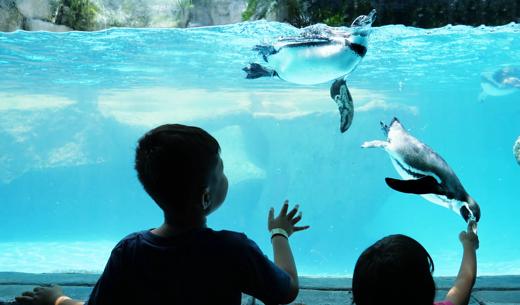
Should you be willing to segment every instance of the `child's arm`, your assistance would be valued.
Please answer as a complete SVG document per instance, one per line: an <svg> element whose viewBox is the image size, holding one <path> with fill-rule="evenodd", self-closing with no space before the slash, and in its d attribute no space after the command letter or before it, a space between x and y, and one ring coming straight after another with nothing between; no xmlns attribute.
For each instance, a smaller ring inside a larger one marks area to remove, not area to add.
<svg viewBox="0 0 520 305"><path fill-rule="evenodd" d="M58 286L52 286L48 287L37 287L32 291L24 292L22 295L15 298L17 302L21 304L42 305L82 305L85 303L81 301L74 300L64 295L60 287Z"/></svg>
<svg viewBox="0 0 520 305"><path fill-rule="evenodd" d="M274 210L272 207L269 212L268 223L268 228L271 233L272 231L272 241L274 256L274 261L276 265L289 274L291 279L290 292L286 301L286 303L290 303L297 297L299 290L298 275L293 255L289 243L288 237L295 232L304 230L309 228L309 226L295 226L300 221L302 216L301 211L295 218L295 216L298 211L298 204L288 213L288 201L286 200L279 214L275 219L274 214ZM280 232L275 231L278 229L284 230ZM286 232L287 236L283 236Z"/></svg>
<svg viewBox="0 0 520 305"><path fill-rule="evenodd" d="M446 299L450 301L455 305L461 305L468 304L472 289L476 279L477 266L476 251L479 246L478 236L472 230L473 223L471 220L468 224L467 232L460 232L459 238L463 246L463 257L458 275L454 285L447 294Z"/></svg>

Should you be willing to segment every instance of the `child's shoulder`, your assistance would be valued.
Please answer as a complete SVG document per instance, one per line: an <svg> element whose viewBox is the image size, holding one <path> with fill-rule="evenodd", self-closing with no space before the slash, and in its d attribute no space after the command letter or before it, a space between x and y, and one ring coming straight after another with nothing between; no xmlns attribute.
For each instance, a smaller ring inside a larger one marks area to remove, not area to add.
<svg viewBox="0 0 520 305"><path fill-rule="evenodd" d="M140 240L145 239L145 236L149 230L142 230L144 231L139 231L131 233L126 236L119 241L114 248L114 250L120 249L132 244L134 244Z"/></svg>
<svg viewBox="0 0 520 305"><path fill-rule="evenodd" d="M179 243L202 244L217 246L220 248L233 248L236 250L243 251L247 249L255 251L259 251L259 248L255 242L248 238L246 234L239 232L227 230L214 230L206 227L205 229L194 231L180 236L176 238L165 238L155 235L148 230L140 231L129 234L119 241L114 248L115 252L119 249L147 246L168 247Z"/></svg>
<svg viewBox="0 0 520 305"><path fill-rule="evenodd" d="M239 248L236 250L245 251L250 251L261 252L257 244L246 235L246 234L234 231L224 230L216 231L212 231L214 235L220 242L229 246L230 247Z"/></svg>
<svg viewBox="0 0 520 305"><path fill-rule="evenodd" d="M252 241L243 233L227 230L220 230L216 231L211 229L208 229L214 237L226 243L235 244L239 245L242 244L247 244Z"/></svg>

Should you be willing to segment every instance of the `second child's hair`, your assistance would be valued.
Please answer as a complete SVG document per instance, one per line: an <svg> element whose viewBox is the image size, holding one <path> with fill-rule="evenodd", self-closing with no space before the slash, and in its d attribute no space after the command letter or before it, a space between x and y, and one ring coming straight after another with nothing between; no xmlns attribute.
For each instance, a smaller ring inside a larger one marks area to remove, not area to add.
<svg viewBox="0 0 520 305"><path fill-rule="evenodd" d="M176 211L182 211L186 206L194 201L199 200L204 188L208 186L213 171L218 163L220 147L216 139L201 128L176 124L168 124L157 127L148 132L139 140L135 157L135 167L138 177L144 188L151 197L163 210Z"/></svg>
<svg viewBox="0 0 520 305"><path fill-rule="evenodd" d="M435 297L435 285L432 274L434 270L433 260L423 246L415 240L405 235L390 235L378 241L364 251L358 259L354 271L352 286L353 302L357 305L401 304L420 305L432 305Z"/></svg>

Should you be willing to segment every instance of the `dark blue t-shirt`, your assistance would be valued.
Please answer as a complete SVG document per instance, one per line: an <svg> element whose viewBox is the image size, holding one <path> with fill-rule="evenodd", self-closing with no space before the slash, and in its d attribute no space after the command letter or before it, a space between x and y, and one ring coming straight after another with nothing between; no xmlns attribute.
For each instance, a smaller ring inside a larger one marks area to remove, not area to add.
<svg viewBox="0 0 520 305"><path fill-rule="evenodd" d="M216 231L206 228L169 238L165 238L152 234L149 230L131 234L119 242L113 250L103 273L96 284L86 305L113 305L117 304L132 305L204 305L217 304L228 305L241 304L241 292L251 295L268 304L277 304L286 299L290 289L290 279L288 274L280 269L265 256L254 242L243 234L230 231Z"/></svg>

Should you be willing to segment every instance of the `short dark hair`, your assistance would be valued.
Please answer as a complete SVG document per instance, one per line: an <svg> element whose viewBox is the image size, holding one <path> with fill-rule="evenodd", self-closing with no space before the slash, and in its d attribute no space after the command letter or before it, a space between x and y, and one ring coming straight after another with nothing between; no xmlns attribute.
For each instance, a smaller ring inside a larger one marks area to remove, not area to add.
<svg viewBox="0 0 520 305"><path fill-rule="evenodd" d="M373 305L394 303L420 305L432 305L435 297L435 284L432 274L434 270L434 266L432 258L423 246L415 240L407 236L398 234L388 236L378 241L363 252L357 261L354 271L352 286L353 302L357 305Z"/></svg>
<svg viewBox="0 0 520 305"><path fill-rule="evenodd" d="M216 139L201 128L176 124L166 124L153 129L146 133L138 142L135 158L135 167L140 181L146 191L163 210L171 210L176 211L183 210L190 201L197 200L196 196L201 195L204 189L208 184L212 170L216 167L219 157L220 147Z"/></svg>

